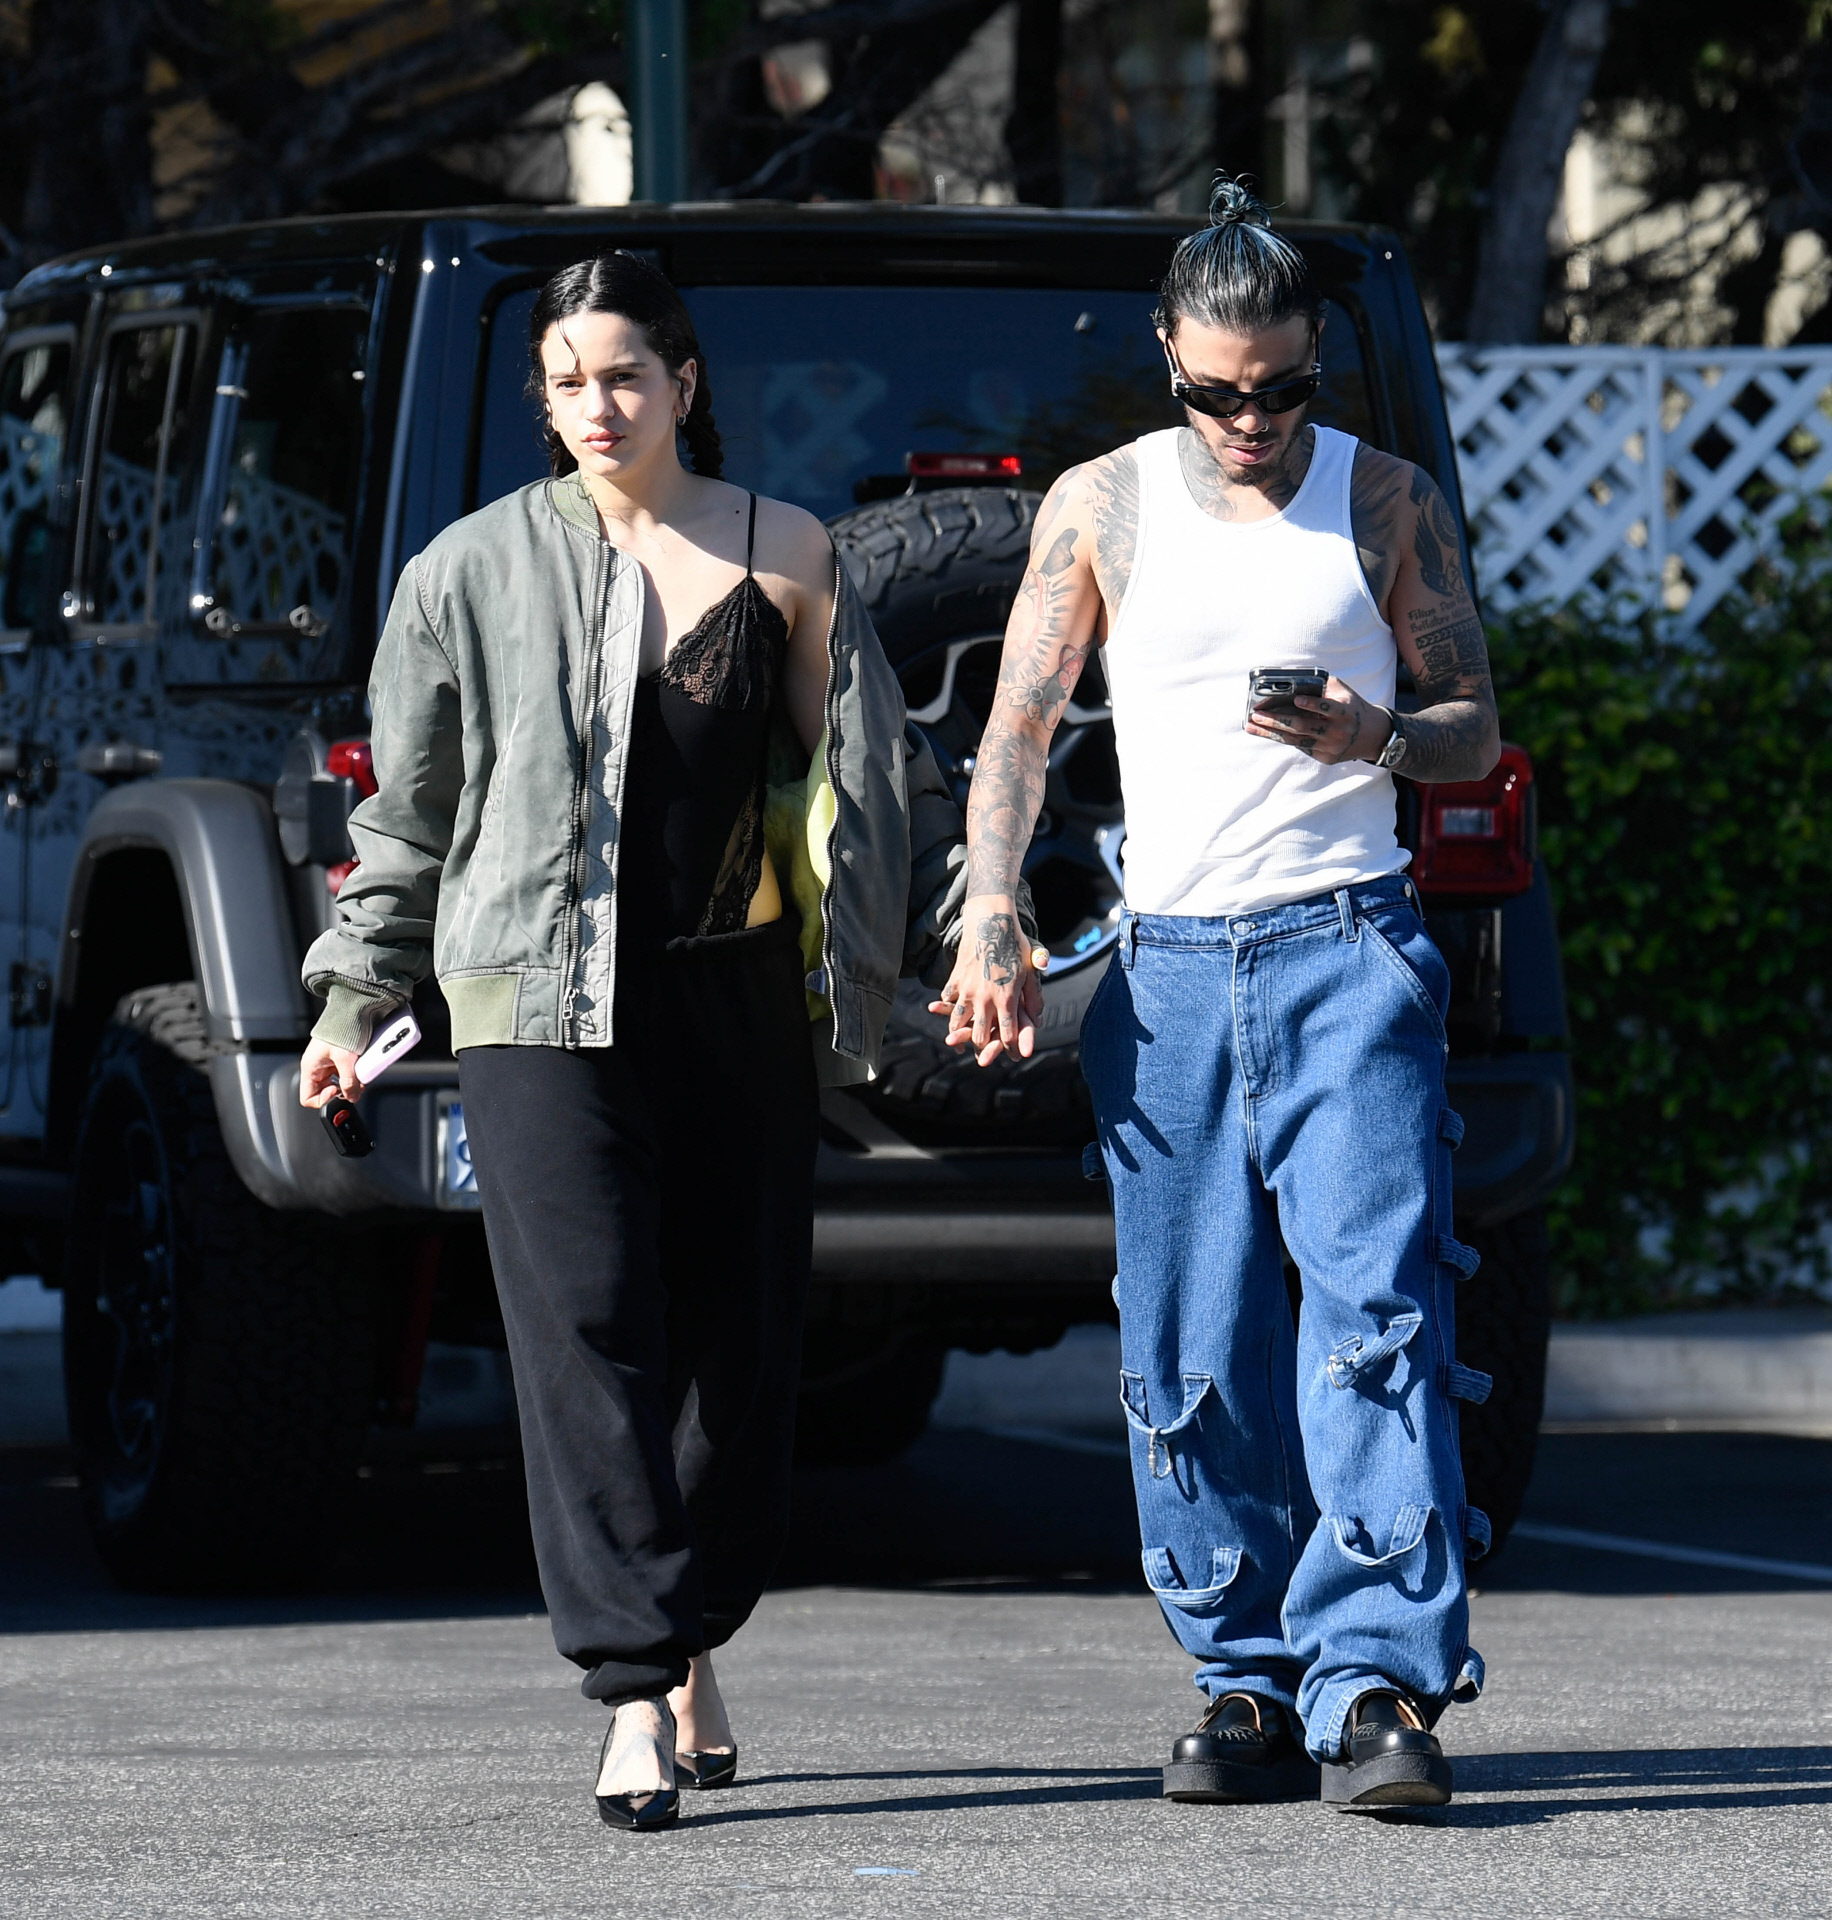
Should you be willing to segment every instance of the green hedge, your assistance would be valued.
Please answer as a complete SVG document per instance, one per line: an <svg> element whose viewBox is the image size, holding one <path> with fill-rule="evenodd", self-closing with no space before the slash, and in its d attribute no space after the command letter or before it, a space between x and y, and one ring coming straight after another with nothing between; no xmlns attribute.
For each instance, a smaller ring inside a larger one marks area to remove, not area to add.
<svg viewBox="0 0 1832 1920"><path fill-rule="evenodd" d="M1568 612L1514 616L1490 628L1504 735L1529 749L1538 770L1541 842L1559 912L1581 1128L1574 1172L1551 1204L1559 1308L1586 1318L1717 1298L1772 1299L1828 1279L1827 1221L1832 1218L1832 1013L1827 963L1832 957L1832 548L1808 543L1692 636L1662 638L1648 621L1587 620Z"/></svg>

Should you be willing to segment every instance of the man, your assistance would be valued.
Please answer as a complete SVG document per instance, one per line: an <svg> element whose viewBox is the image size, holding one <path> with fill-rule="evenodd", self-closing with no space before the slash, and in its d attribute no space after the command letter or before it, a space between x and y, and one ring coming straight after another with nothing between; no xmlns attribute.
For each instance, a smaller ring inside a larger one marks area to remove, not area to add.
<svg viewBox="0 0 1832 1920"><path fill-rule="evenodd" d="M1465 1503L1453 1399L1485 1395L1487 1379L1454 1362L1452 1284L1476 1262L1451 1236L1449 1153L1462 1127L1443 1099L1448 971L1426 933L1395 831L1393 772L1421 781L1470 781L1494 767L1500 746L1482 631L1461 569L1456 519L1429 475L1304 417L1318 386L1319 299L1305 264L1242 185L1219 178L1207 228L1178 246L1156 321L1186 422L1065 473L1041 506L970 794L967 938L937 1010L985 1065L1006 1049L1029 1054L1040 1000L1014 895L1043 790L1051 735L1095 645L1102 645L1126 802L1125 910L1114 959L1087 1015L1081 1048L1116 1210L1122 1377L1147 1577L1211 1704L1196 1730L1176 1741L1164 1791L1178 1800L1258 1800L1316 1795L1347 1810L1444 1804L1453 1779L1431 1728L1451 1698L1474 1698L1483 1669L1468 1645L1464 1559L1487 1546L1488 1521ZM1253 670L1324 669L1323 690L1248 711ZM1302 1275L1302 1310L1295 1333L1282 1276L1282 1245ZM1393 711L1399 660L1410 668L1419 710Z"/></svg>

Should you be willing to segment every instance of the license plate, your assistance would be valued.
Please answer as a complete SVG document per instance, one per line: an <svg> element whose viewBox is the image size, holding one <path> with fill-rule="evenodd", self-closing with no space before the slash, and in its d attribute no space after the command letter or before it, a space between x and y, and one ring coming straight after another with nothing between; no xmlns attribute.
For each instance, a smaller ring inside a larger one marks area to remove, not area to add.
<svg viewBox="0 0 1832 1920"><path fill-rule="evenodd" d="M438 1126L439 1177L436 1202L443 1208L474 1209L482 1206L467 1136L461 1101L448 1099L440 1104Z"/></svg>

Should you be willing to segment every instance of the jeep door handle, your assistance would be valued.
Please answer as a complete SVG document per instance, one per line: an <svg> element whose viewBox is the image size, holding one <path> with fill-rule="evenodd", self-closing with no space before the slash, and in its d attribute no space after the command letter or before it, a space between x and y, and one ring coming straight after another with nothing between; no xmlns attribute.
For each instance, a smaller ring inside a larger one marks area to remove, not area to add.
<svg viewBox="0 0 1832 1920"><path fill-rule="evenodd" d="M126 741L90 742L79 749L76 760L79 770L106 781L131 779L157 774L162 765L162 754L157 750Z"/></svg>

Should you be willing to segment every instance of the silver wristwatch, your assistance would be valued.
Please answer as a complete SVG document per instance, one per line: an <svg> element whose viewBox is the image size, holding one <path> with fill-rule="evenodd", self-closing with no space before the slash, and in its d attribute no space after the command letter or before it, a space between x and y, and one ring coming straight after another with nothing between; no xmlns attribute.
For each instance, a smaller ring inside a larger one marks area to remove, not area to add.
<svg viewBox="0 0 1832 1920"><path fill-rule="evenodd" d="M1388 708L1387 713L1390 724L1390 735L1381 752L1374 763L1377 767L1391 771L1401 771L1406 757L1409 743L1397 725L1397 715Z"/></svg>

